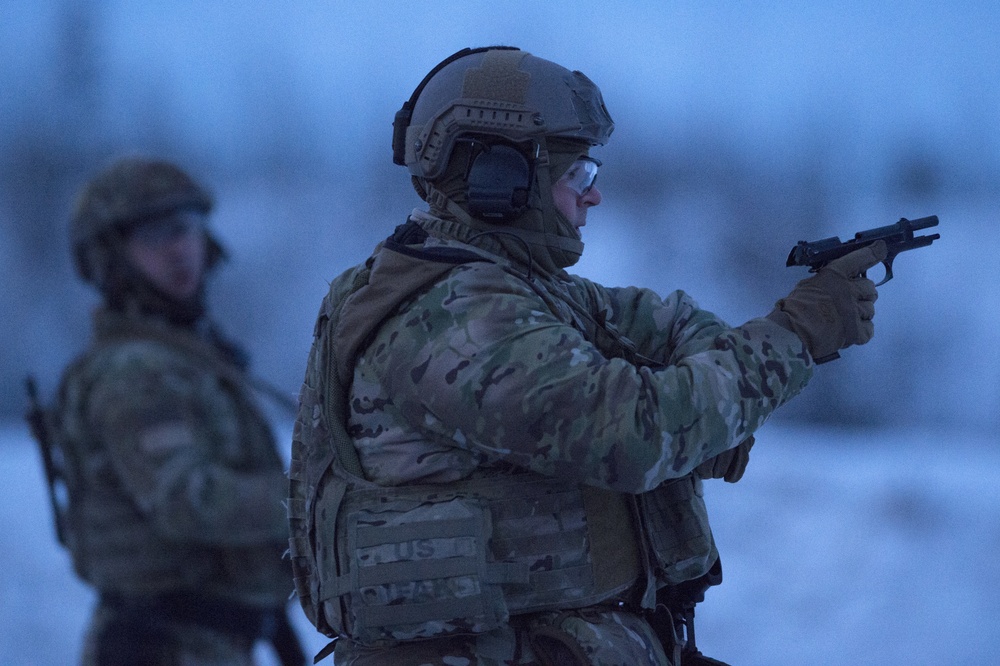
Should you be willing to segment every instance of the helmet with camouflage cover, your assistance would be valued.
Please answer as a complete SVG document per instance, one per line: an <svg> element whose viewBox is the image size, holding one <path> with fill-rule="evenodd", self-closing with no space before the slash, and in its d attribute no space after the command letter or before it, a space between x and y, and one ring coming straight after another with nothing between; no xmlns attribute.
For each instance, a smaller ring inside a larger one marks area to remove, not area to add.
<svg viewBox="0 0 1000 666"><path fill-rule="evenodd" d="M117 161L94 177L83 189L77 198L70 224L70 238L76 269L83 279L103 289L111 271L115 252L120 250L112 240L115 232L122 232L139 222L159 217L180 210L193 210L206 214L211 211L213 203L210 194L181 169L169 162L138 157L129 157ZM209 266L213 265L224 256L224 251L217 241L209 234Z"/></svg>
<svg viewBox="0 0 1000 666"><path fill-rule="evenodd" d="M513 47L496 46L459 51L432 69L396 115L393 138L393 162L407 166L419 194L431 204L432 212L455 218L466 225L488 233L490 224L504 224L504 234L515 235L535 249L530 260L554 270L573 264L584 248L571 224L555 209L550 187L571 164L593 146L605 144L615 128L597 86L583 74Z"/></svg>

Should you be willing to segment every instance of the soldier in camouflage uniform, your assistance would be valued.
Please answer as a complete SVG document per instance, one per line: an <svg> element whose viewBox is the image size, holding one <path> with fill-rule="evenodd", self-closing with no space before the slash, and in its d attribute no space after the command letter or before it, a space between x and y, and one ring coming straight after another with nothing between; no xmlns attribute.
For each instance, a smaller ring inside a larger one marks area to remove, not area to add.
<svg viewBox="0 0 1000 666"><path fill-rule="evenodd" d="M702 656L690 641L691 608L722 574L702 498L702 478L740 479L756 429L809 382L816 359L871 338L876 290L860 273L879 260L885 248L861 249L799 284L768 316L731 327L678 290L664 298L641 288L609 288L565 271L583 252L580 229L602 196L594 183L600 162L588 152L607 141L614 127L597 87L584 75L510 47L462 50L431 71L395 118L394 161L407 167L429 211L417 210L364 262L335 279L320 310L293 442L290 503L291 552L300 602L317 629L332 638L337 665L684 665L721 663Z"/></svg>
<svg viewBox="0 0 1000 666"><path fill-rule="evenodd" d="M270 640L286 665L305 662L284 608L292 587L290 566L282 558L288 535L284 498L287 482L270 428L255 402L243 352L222 337L204 313L204 280L224 253L205 225L212 204L209 194L178 167L160 160L123 159L97 175L81 192L70 226L77 272L100 291L105 303L95 313L92 345L65 373L51 423L52 440L63 456L70 502L62 519L76 571L100 596L85 641L83 664L252 665L255 641Z"/></svg>

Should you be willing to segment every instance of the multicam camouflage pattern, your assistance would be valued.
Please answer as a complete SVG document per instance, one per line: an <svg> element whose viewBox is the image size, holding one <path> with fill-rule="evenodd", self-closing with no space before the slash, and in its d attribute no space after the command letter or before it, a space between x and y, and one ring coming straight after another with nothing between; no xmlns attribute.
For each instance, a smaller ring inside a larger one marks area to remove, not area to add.
<svg viewBox="0 0 1000 666"><path fill-rule="evenodd" d="M557 483L540 475L513 473L447 485L422 485L349 491L336 526L318 525L321 533L335 528L343 537L341 571L347 571L341 591L328 584L324 591L347 596L345 632L358 641L371 646L459 633L481 633L494 629L514 615L545 610L585 607L619 597L633 586L639 575L637 541L628 508L621 496L597 489Z"/></svg>
<svg viewBox="0 0 1000 666"><path fill-rule="evenodd" d="M395 306L406 292L379 290L383 275L405 275L422 283L433 282L452 267L448 262L421 261L387 250L368 266L349 271L333 282L317 323L317 341L312 351L293 440L290 479L290 549L300 603L318 630L329 635L350 635L369 645L453 633L485 632L506 621L510 613L588 605L616 596L631 586L638 575L635 535L622 497L598 489L562 484L526 472L444 486L428 484L389 489L362 479L353 444L344 429L346 410L336 356L346 354L365 337L366 328L340 328L337 307L358 295L372 327ZM338 540L314 537L340 531ZM333 450L341 456L336 465L330 465Z"/></svg>
<svg viewBox="0 0 1000 666"><path fill-rule="evenodd" d="M381 325L356 362L350 400L349 428L366 475L380 485L455 481L489 464L509 464L547 476L632 494L650 491L665 481L687 475L700 463L732 447L757 430L775 409L799 392L811 376L812 364L798 336L763 318L733 329L678 290L663 300L650 291L636 288L606 288L584 278L565 275L529 280L501 260L460 264L433 286L411 297ZM627 357L629 346L652 362L641 367Z"/></svg>
<svg viewBox="0 0 1000 666"><path fill-rule="evenodd" d="M290 569L281 559L288 533L283 501L286 482L269 427L255 406L243 374L223 359L214 346L188 332L153 319L100 310L96 318L95 346L66 373L60 393L60 441L71 467L69 545L78 574L98 590L132 597L187 590L269 609L283 605L290 590Z"/></svg>
<svg viewBox="0 0 1000 666"><path fill-rule="evenodd" d="M648 623L631 613L609 608L592 608L558 613L539 613L493 631L475 636L459 636L430 641L421 641L387 649L367 649L348 640L338 640L335 653L335 664L350 666L542 666L546 664L563 664L585 666L672 666L671 662ZM549 656L550 661L543 661L542 652Z"/></svg>
<svg viewBox="0 0 1000 666"><path fill-rule="evenodd" d="M372 518L393 502L425 493L415 506L425 506L431 493L453 493L458 486L502 487L513 471L551 480L551 484L598 489L620 498L637 495L638 515L647 531L664 531L648 545L663 551L647 562L646 606L658 586L704 574L716 557L694 468L751 435L780 406L804 387L811 375L811 361L797 336L762 318L733 329L680 292L661 299L647 289L610 289L579 277L539 272L531 277L504 258L442 236L432 217L415 216L431 236L400 253L383 248L366 264L335 280L318 325L293 446L293 553L309 561L297 587L312 597L302 605L320 630L341 635L337 663L411 663L399 647L382 654L364 646L368 637L352 632L336 596L365 593L392 606L418 587L372 588L357 583L356 570L395 557L393 549L411 551L399 561L412 570L400 583L441 577L413 575L434 570L434 547L421 559L418 540L402 548L402 539L386 551L351 548L348 510L354 489L382 487L380 499L371 503ZM508 625L463 628L484 631L478 638L441 638L409 644L414 654L448 652L439 663L534 663L513 627L543 616L536 607L528 616L513 613ZM606 660L590 656L584 663L669 663L653 638L658 653L635 661L622 662L620 655L647 650L631 631ZM315 435L329 430L341 430L358 472L346 475L333 450L341 447L317 445ZM438 270L435 279L427 280L429 262L411 258L460 251L475 258ZM595 610L594 636L612 636L622 624ZM646 621L623 610L614 612L653 635ZM343 406L330 409L328 397L350 387ZM462 597L461 584L443 591L446 602ZM593 544L582 544L591 564L599 560ZM538 511L536 517L567 519L558 511ZM396 624L398 641L417 636ZM297 477L308 481L305 494L295 490ZM295 474L296 447L302 474ZM410 265L391 254L411 256Z"/></svg>
<svg viewBox="0 0 1000 666"><path fill-rule="evenodd" d="M689 474L682 477L665 481L654 489L636 496L639 516L648 543L655 574L655 585L648 586L642 607L652 607L654 587L677 584L697 578L707 572L718 558L718 554L710 526L706 507L703 498L703 486L701 478L694 474Z"/></svg>
<svg viewBox="0 0 1000 666"><path fill-rule="evenodd" d="M612 666L640 664L670 664L662 645L647 622L633 614L619 610L603 609L584 609L579 611L557 614L543 614L531 620L529 632L529 642L537 656L544 652L562 654L575 654L578 664L594 666ZM551 658L545 663L565 663Z"/></svg>

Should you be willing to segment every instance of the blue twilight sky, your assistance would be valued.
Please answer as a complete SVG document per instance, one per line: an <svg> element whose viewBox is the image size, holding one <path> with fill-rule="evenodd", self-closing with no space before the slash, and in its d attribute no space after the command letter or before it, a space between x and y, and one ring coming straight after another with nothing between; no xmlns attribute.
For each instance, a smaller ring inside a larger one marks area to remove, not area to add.
<svg viewBox="0 0 1000 666"><path fill-rule="evenodd" d="M609 145L594 151L605 162L600 183L606 199L585 228L587 251L575 271L608 284L638 284L664 293L681 287L734 323L762 314L802 276L782 268L787 249L798 240L850 233L909 217L939 214L943 239L931 249L898 260L895 281L883 288L876 341L821 374L813 405L798 416L820 415L833 390L852 423L911 413L941 423L998 425L1000 361L991 340L1000 296L990 263L975 258L999 249L995 238L1000 166L1000 5L992 2L591 2L346 2L9 0L0 10L0 227L0 305L9 315L0 326L9 353L0 364L0 411L18 412L20 376L34 370L51 389L62 365L86 343L87 317L97 298L74 277L64 238L73 195L88 176L119 154L139 152L175 159L214 190L218 204L212 223L234 258L213 285L212 297L221 319L250 348L260 372L291 394L296 391L315 313L327 280L361 258L418 202L403 170L391 164L389 144L392 116L429 68L460 47L510 43L588 74L601 88L617 127Z"/></svg>

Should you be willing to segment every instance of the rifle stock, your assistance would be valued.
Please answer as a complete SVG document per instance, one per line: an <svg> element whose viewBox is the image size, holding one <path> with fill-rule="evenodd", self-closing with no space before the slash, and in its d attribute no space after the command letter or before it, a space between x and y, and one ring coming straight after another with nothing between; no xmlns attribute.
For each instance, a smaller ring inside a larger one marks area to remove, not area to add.
<svg viewBox="0 0 1000 666"><path fill-rule="evenodd" d="M61 485L65 487L65 478L60 461L57 461L56 449L47 412L40 402L37 385L34 377L30 375L24 380L29 404L24 417L29 429L38 446L42 460L48 494L53 513L54 527L59 544L66 545L65 518L66 512L63 504L60 500L57 488Z"/></svg>

